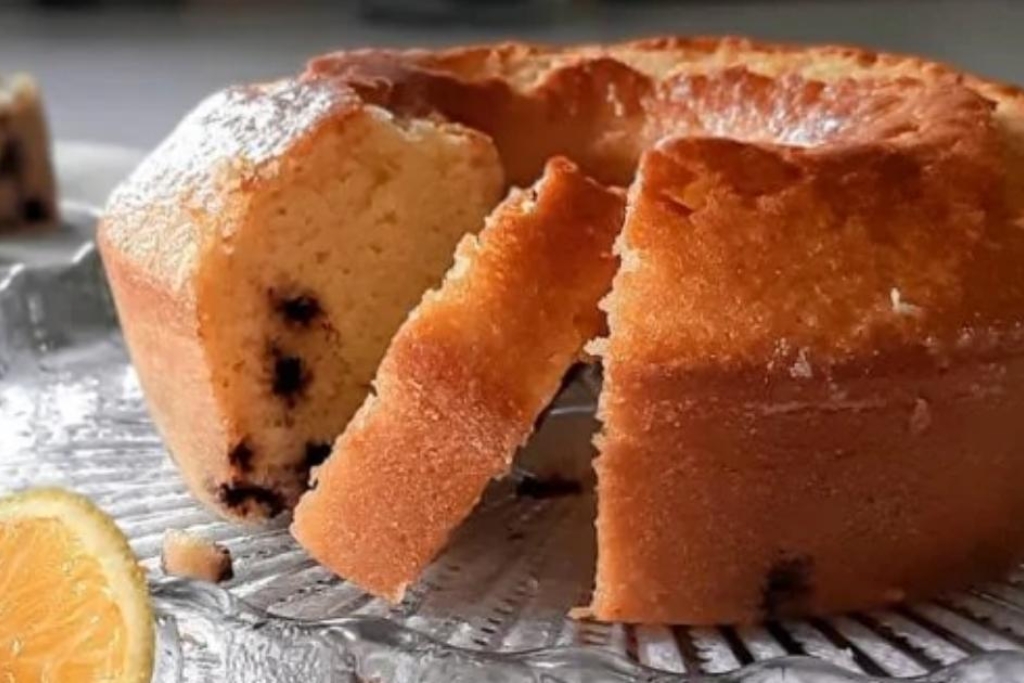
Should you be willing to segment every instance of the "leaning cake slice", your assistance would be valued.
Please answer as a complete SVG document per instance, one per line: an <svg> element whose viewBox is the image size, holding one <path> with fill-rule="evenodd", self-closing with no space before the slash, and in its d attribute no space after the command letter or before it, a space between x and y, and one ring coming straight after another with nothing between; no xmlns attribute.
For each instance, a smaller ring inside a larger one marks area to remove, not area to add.
<svg viewBox="0 0 1024 683"><path fill-rule="evenodd" d="M335 444L332 455L316 473L313 486L296 508L293 533L312 555L340 575L377 594L396 601L476 504L489 481L506 473L516 449L527 439L539 414L553 397L565 372L604 323L596 304L607 292L617 264L611 249L622 222L623 194L596 184L565 159L554 159L531 191L516 191L494 211L480 237L466 237L457 250L455 264L439 290L427 294L395 336L378 371L373 393Z"/></svg>

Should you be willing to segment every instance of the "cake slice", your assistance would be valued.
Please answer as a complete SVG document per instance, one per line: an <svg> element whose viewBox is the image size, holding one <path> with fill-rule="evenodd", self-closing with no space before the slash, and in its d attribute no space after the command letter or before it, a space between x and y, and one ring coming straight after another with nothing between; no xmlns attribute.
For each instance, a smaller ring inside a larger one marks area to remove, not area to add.
<svg viewBox="0 0 1024 683"><path fill-rule="evenodd" d="M334 446L331 457L316 471L313 486L296 507L293 534L314 557L337 573L376 594L395 601L445 543L451 531L471 512L489 481L506 473L516 449L527 439L539 414L554 396L562 378L584 346L604 325L597 303L607 292L617 264L611 249L622 222L623 195L593 182L565 159L553 159L531 191L516 191L494 211L479 238L467 237L457 248L456 261L439 290L427 294L393 339L376 375L375 389Z"/></svg>
<svg viewBox="0 0 1024 683"><path fill-rule="evenodd" d="M50 154L50 144L44 112L38 88L34 80L24 75L16 75L8 81L0 80L0 230L52 222L57 215L55 186Z"/></svg>
<svg viewBox="0 0 1024 683"><path fill-rule="evenodd" d="M484 136L457 125L403 118L364 102L340 83L286 81L224 90L200 105L112 196L97 237L128 345L154 420L193 493L223 515L255 522L291 508L305 489L310 467L320 462L363 399L391 337L428 288L438 285L451 262L453 248L467 232L478 230L503 192L503 175L495 149Z"/></svg>
<svg viewBox="0 0 1024 683"><path fill-rule="evenodd" d="M214 583L228 581L233 578L232 556L228 548L197 533L173 528L164 533L161 555L161 567L166 575L208 581Z"/></svg>

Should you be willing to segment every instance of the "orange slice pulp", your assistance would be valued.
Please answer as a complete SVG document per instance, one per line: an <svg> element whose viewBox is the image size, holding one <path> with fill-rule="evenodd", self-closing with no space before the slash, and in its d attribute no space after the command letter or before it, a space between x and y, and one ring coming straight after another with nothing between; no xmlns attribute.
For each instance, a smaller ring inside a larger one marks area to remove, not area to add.
<svg viewBox="0 0 1024 683"><path fill-rule="evenodd" d="M145 578L123 534L110 518L83 497L58 489L39 489L0 499L0 683L72 682L81 683L148 683L152 674L154 640L153 621Z"/></svg>

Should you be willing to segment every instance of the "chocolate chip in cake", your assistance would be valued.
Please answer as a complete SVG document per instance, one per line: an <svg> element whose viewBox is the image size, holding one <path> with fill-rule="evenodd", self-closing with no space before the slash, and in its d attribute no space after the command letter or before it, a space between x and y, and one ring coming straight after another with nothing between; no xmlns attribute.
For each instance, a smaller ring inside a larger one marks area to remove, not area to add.
<svg viewBox="0 0 1024 683"><path fill-rule="evenodd" d="M323 309L318 299L312 295L304 294L293 296L283 297L272 291L271 296L274 301L274 307L287 323L303 327L309 326L312 322L323 314Z"/></svg>
<svg viewBox="0 0 1024 683"><path fill-rule="evenodd" d="M268 517L274 517L285 509L285 503L283 497L275 491L261 486L242 483L221 483L216 490L216 497L225 507L235 510L253 505L263 509Z"/></svg>
<svg viewBox="0 0 1024 683"><path fill-rule="evenodd" d="M799 611L802 603L812 592L813 559L805 555L795 555L782 558L774 563L767 573L762 591L761 609L767 619L785 618Z"/></svg>
<svg viewBox="0 0 1024 683"><path fill-rule="evenodd" d="M31 223L36 223L45 221L50 218L49 212L44 202L38 199L31 198L26 200L22 204L21 211L24 221Z"/></svg>
<svg viewBox="0 0 1024 683"><path fill-rule="evenodd" d="M273 362L273 368L272 389L274 394L284 398L293 399L302 393L310 379L303 362L299 357L283 353L275 347L271 351Z"/></svg>
<svg viewBox="0 0 1024 683"><path fill-rule="evenodd" d="M255 453L244 438L228 453L228 459L230 464L242 472L250 472L252 469L252 463Z"/></svg>
<svg viewBox="0 0 1024 683"><path fill-rule="evenodd" d="M214 582L219 583L229 581L234 578L234 574L232 560L229 549L221 548L220 551L222 559L222 563L220 565L220 570Z"/></svg>
<svg viewBox="0 0 1024 683"><path fill-rule="evenodd" d="M546 499L580 494L583 489L580 482L556 476L543 478L531 476L526 476L517 483L516 490L516 496L521 498Z"/></svg>
<svg viewBox="0 0 1024 683"><path fill-rule="evenodd" d="M306 443L305 448L305 463L308 468L316 467L323 463L331 453L332 445L330 442L321 442L311 441Z"/></svg>

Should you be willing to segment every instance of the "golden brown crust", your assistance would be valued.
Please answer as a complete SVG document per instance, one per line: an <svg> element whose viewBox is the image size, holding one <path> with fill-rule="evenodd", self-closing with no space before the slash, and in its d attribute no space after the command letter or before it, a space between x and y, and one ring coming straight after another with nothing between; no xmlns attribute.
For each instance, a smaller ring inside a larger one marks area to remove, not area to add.
<svg viewBox="0 0 1024 683"><path fill-rule="evenodd" d="M515 450L528 437L538 414L550 400L584 343L599 331L602 322L596 303L607 291L616 263L610 249L621 224L623 197L592 182L567 161L555 159L531 192L516 192L494 212L478 241L468 237L457 252L456 263L439 291L428 294L394 338L377 374L376 389L335 445L331 458L315 473L316 486L302 498L296 510L293 533L314 557L341 575L367 589L395 600L443 545L452 529L471 511L489 481L506 473Z"/></svg>
<svg viewBox="0 0 1024 683"><path fill-rule="evenodd" d="M575 160L589 174L605 182L628 184L641 153L666 134L714 135L786 142L767 129L749 131L732 125L733 118L708 107L717 131L693 126L672 97L671 81L701 74L715 81L723 73L740 70L770 79L772 101L787 102L787 80L797 92L809 81L827 84L841 81L914 82L936 86L966 87L999 104L1000 118L1019 117L1024 110L1024 93L1019 88L963 74L946 65L910 56L880 53L844 46L807 46L764 43L734 37L656 38L619 44L558 47L515 43L456 48L440 51L367 49L326 54L308 62L305 80L339 79L370 99L390 107L422 114L434 112L490 134L501 152L511 182L530 183L551 154L563 154ZM778 122L798 126L802 119L781 108ZM924 121L928 113L907 108L903 112Z"/></svg>
<svg viewBox="0 0 1024 683"><path fill-rule="evenodd" d="M868 608L932 595L998 576L1024 557L1024 503L1018 493L1024 474L1018 446L1024 436L1018 415L1024 408L1024 365L1019 358L956 363L947 370L890 357L867 373L861 364L846 368L846 377L790 377L788 369L771 375L759 370L690 372L653 365L639 366L611 356L601 403L605 428L599 460L598 566L593 607L596 618L631 622L730 623Z"/></svg>
<svg viewBox="0 0 1024 683"><path fill-rule="evenodd" d="M98 234L98 242L103 258L106 274L116 301L122 330L155 424L191 491L209 507L219 509L211 483L221 474L216 471L219 462L209 456L213 449L226 450L229 436L226 432L227 421L220 411L194 312L187 303L152 281L150 274L107 242L106 232L101 229Z"/></svg>
<svg viewBox="0 0 1024 683"><path fill-rule="evenodd" d="M571 158L589 174L602 181L627 185L644 142L641 138L642 112L641 94L651 87L649 78L612 59L589 60L567 67L548 70L543 81L523 92L510 80L519 59L529 59L537 49L522 44L436 54L414 51L360 51L330 55L312 61L305 76L307 80L339 79L357 89L364 97L394 109L421 115L436 114L487 133L500 151L509 181L517 186L532 183L549 157L560 153ZM462 63L501 58L502 74L478 73ZM609 99L608 92L622 92L623 100Z"/></svg>
<svg viewBox="0 0 1024 683"><path fill-rule="evenodd" d="M624 270L613 305L629 331L628 356L635 363L770 365L784 344L820 363L855 356L869 356L910 343L952 344L964 328L1020 319L1024 302L1012 277L1020 266L991 251L993 241L1012 248L1022 242L1007 234L1002 188L1005 179L997 155L1000 142L990 118L988 102L965 90L937 89L934 104L916 98L915 106L933 105L937 113L906 139L904 133L861 141L859 130L843 131L823 146L785 147L721 139L667 138L646 154L631 192L630 218L622 240L628 263L642 263L638 271ZM660 299L674 302L668 310L652 308L649 302ZM1001 291L977 284L1003 280L1008 284Z"/></svg>

